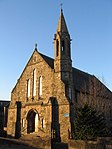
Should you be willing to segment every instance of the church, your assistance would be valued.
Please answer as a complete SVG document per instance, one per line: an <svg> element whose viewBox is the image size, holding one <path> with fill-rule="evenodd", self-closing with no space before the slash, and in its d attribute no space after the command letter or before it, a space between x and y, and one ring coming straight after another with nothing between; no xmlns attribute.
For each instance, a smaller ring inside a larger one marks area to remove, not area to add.
<svg viewBox="0 0 112 149"><path fill-rule="evenodd" d="M34 51L31 56L22 73L11 93L11 100L8 112L7 135L10 136L19 138L20 137L27 134L35 133L39 136L43 136L51 138L53 137L58 141L67 142L69 136L68 132L72 132L72 128L74 121L74 114L75 116L74 108L78 106L82 106L87 103L87 104L95 109L99 112L102 112L105 116L108 129L111 128L112 116L112 92L99 80L95 76L88 73L82 71L76 68L72 67L71 50L71 39L64 16L62 8L61 10L56 31L54 35L54 59L51 58L39 52L36 44Z"/></svg>

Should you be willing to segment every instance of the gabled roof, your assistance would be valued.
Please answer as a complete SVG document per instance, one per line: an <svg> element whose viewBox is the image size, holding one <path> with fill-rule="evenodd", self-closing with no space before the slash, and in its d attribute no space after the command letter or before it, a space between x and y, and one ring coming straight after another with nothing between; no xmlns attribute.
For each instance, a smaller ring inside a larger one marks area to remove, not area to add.
<svg viewBox="0 0 112 149"><path fill-rule="evenodd" d="M73 77L73 81L75 90L79 91L80 93L80 91L88 94L94 94L95 91L93 90L96 89L97 95L98 97L99 95L102 96L109 98L112 97L112 93L101 81L100 83L100 79L99 81L95 76L88 73L80 70L73 67L72 66ZM54 59L51 58L40 53L39 53L49 66L53 69L54 69Z"/></svg>
<svg viewBox="0 0 112 149"><path fill-rule="evenodd" d="M93 75L91 75L78 69L72 67L73 77L74 89L80 92L80 91L88 94L94 94L94 88L96 88L96 92L99 94L100 91L100 95L103 96L107 95L108 94L109 96L107 98L110 96L111 98L112 96L112 92L102 83ZM43 54L38 52L39 54L51 68L52 69L54 69L54 59L47 56ZM36 52L37 52L35 49L32 55L27 64L22 73L23 73L27 66L35 51ZM13 93L14 88L12 91ZM15 85L14 89L16 87ZM20 78L22 75L21 73L21 75ZM102 94L101 92L102 90Z"/></svg>
<svg viewBox="0 0 112 149"><path fill-rule="evenodd" d="M75 68L72 68L73 74L73 80L75 88L77 91L80 91L89 93L90 91L90 83L92 78L93 80L93 76L87 73Z"/></svg>
<svg viewBox="0 0 112 149"><path fill-rule="evenodd" d="M75 68L72 68L73 72L73 79L75 90L77 90L79 92L81 91L82 92L93 95L93 94L97 96L99 96L110 99L112 98L112 92L99 80L93 75L91 75L87 73L82 71Z"/></svg>
<svg viewBox="0 0 112 149"><path fill-rule="evenodd" d="M25 67L18 80L19 82L19 80L23 74L26 68L30 62L35 52L39 54L45 61L53 70L54 66L54 60L51 58L45 55L43 55L43 54L38 52L36 48L35 48L32 54ZM16 87L17 83L16 84L12 90L12 93Z"/></svg>

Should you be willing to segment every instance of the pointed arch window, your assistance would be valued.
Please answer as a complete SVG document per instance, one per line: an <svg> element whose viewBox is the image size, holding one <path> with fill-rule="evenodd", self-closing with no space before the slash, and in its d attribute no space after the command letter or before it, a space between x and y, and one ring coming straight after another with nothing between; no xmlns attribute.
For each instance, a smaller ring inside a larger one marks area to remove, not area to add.
<svg viewBox="0 0 112 149"><path fill-rule="evenodd" d="M36 96L36 69L34 69L33 72L33 97Z"/></svg>
<svg viewBox="0 0 112 149"><path fill-rule="evenodd" d="M42 94L42 76L40 76L39 79L39 98Z"/></svg>
<svg viewBox="0 0 112 149"><path fill-rule="evenodd" d="M27 82L27 98L31 97L30 96L30 79L28 79Z"/></svg>
<svg viewBox="0 0 112 149"><path fill-rule="evenodd" d="M59 42L57 38L56 43L56 56L59 56Z"/></svg>
<svg viewBox="0 0 112 149"><path fill-rule="evenodd" d="M70 101L72 98L72 89L73 88L69 87L69 95Z"/></svg>
<svg viewBox="0 0 112 149"><path fill-rule="evenodd" d="M72 87L67 84L65 86L65 96L69 98L71 101L72 99Z"/></svg>
<svg viewBox="0 0 112 149"><path fill-rule="evenodd" d="M68 39L67 43L68 47L68 56L71 57L71 52L70 45L70 41Z"/></svg>

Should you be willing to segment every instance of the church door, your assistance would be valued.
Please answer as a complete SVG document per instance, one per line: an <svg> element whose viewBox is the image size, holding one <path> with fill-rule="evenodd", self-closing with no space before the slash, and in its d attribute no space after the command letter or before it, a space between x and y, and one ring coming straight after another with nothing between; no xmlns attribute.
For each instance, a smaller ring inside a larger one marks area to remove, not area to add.
<svg viewBox="0 0 112 149"><path fill-rule="evenodd" d="M30 110L32 111L29 111L27 118L27 133L31 133L36 131L37 133L38 125L38 115L34 110Z"/></svg>

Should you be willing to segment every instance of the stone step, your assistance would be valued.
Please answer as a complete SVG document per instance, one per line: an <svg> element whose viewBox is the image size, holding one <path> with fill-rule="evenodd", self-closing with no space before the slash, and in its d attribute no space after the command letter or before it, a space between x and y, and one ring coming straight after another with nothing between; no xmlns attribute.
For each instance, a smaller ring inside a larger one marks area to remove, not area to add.
<svg viewBox="0 0 112 149"><path fill-rule="evenodd" d="M51 145L50 140L50 138L44 137L37 136L39 135L36 133L30 133L32 134L28 134L23 136L18 140L24 141L23 142L30 145L34 147L37 147L43 149L47 146L50 146Z"/></svg>

